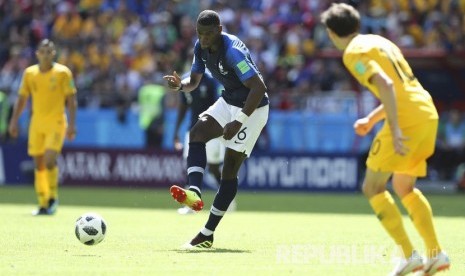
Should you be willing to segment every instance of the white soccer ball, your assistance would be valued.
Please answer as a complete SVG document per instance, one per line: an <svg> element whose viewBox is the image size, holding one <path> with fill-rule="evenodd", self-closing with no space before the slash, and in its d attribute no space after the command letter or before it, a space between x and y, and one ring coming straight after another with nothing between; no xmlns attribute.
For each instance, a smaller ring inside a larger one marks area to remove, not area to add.
<svg viewBox="0 0 465 276"><path fill-rule="evenodd" d="M86 245L95 245L101 242L105 238L107 226L103 218L99 215L95 213L85 213L76 220L75 227L75 234L78 240L82 243Z"/></svg>

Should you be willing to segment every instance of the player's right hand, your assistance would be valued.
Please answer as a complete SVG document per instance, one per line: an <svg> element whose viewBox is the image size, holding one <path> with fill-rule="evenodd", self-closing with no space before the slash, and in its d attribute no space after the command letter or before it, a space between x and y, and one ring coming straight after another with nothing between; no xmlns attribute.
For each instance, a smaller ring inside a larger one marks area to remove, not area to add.
<svg viewBox="0 0 465 276"><path fill-rule="evenodd" d="M16 123L11 122L9 125L8 132L9 130L9 135L13 138L17 138L18 136L19 131L18 128L18 124Z"/></svg>
<svg viewBox="0 0 465 276"><path fill-rule="evenodd" d="M370 120L366 117L356 120L353 126L354 129L357 135L364 136L368 134L371 130L373 127L373 126L370 122Z"/></svg>
<svg viewBox="0 0 465 276"><path fill-rule="evenodd" d="M400 128L395 128L397 129L391 130L393 138L393 143L394 149L396 153L402 156L406 155L409 151L409 149L405 144L404 142L408 140L409 140L409 138L404 136Z"/></svg>
<svg viewBox="0 0 465 276"><path fill-rule="evenodd" d="M226 124L223 130L223 137L225 140L229 140L231 139L239 132L242 125L243 124L235 120L232 121Z"/></svg>
<svg viewBox="0 0 465 276"><path fill-rule="evenodd" d="M180 151L184 148L183 147L182 143L180 143L179 138L175 137L173 142L174 148L176 151Z"/></svg>
<svg viewBox="0 0 465 276"><path fill-rule="evenodd" d="M76 136L76 128L75 126L70 124L67 129L66 132L66 138L70 141L74 140Z"/></svg>
<svg viewBox="0 0 465 276"><path fill-rule="evenodd" d="M174 89L172 90L178 91L181 86L181 79L179 75L178 75L176 71L175 72L174 70L173 75L166 75L163 77L166 81L167 80L169 88Z"/></svg>

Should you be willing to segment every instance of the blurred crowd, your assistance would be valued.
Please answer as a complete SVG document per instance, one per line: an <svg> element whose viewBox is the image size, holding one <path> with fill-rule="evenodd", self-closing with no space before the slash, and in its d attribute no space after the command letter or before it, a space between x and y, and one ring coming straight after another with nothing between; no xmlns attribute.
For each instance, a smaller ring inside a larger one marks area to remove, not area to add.
<svg viewBox="0 0 465 276"><path fill-rule="evenodd" d="M225 30L238 36L245 41L265 78L275 108L286 109L302 108L305 101L295 101L302 96L333 90L352 90L353 83L338 59L317 59L319 51L331 47L323 27L319 22L319 13L334 1L326 0L248 0L236 1L214 0L41 0L0 0L0 89L13 98L17 90L23 70L35 61L34 51L37 44L43 38L52 38L58 46L57 61L70 67L74 74L79 92L79 105L90 107L115 107L126 108L136 103L139 89L146 83L162 83L162 76L175 70L182 72L188 71L191 63L189 52L196 40L195 21L197 14L204 9L213 9L219 12ZM391 39L403 48L434 49L449 51L459 51L465 49L465 0L405 0L385 1L377 0L363 1L352 0L347 2L356 6L362 15L362 32L381 34ZM167 107L174 106L177 98L173 96L166 101Z"/></svg>
<svg viewBox="0 0 465 276"><path fill-rule="evenodd" d="M438 135L435 153L429 161L430 168L429 177L433 179L438 179L453 180L459 183L463 182L461 186L465 187L465 125L464 114L456 109L452 109L442 114L438 131Z"/></svg>

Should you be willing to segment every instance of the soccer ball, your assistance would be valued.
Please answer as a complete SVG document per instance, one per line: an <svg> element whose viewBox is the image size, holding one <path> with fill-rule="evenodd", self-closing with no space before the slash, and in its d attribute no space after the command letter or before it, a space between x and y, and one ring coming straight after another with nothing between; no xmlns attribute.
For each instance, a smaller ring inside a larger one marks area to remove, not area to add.
<svg viewBox="0 0 465 276"><path fill-rule="evenodd" d="M105 237L107 227L105 222L101 216L95 213L85 213L76 220L75 227L75 234L78 240L82 243L86 245L95 245L101 242Z"/></svg>

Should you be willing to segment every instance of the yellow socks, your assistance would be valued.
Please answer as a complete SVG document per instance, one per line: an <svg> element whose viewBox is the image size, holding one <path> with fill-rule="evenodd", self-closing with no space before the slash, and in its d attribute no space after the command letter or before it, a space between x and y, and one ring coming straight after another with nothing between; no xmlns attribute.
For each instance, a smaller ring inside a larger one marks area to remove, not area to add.
<svg viewBox="0 0 465 276"><path fill-rule="evenodd" d="M50 195L50 191L49 184L47 176L47 170L35 170L35 177L34 182L35 190L37 195L39 206L42 208L47 208Z"/></svg>
<svg viewBox="0 0 465 276"><path fill-rule="evenodd" d="M411 256L413 251L413 247L407 235L403 225L402 218L401 214L392 197L388 191L385 191L370 198L369 202L378 218L385 229L394 240L397 245L401 246L405 259Z"/></svg>
<svg viewBox="0 0 465 276"><path fill-rule="evenodd" d="M418 189L414 189L411 193L402 198L402 203L407 210L413 223L420 235L423 239L425 243L426 249L426 253L429 258L436 256L441 250L437 239L434 227L432 220L432 211L430 206L427 200L423 195Z"/></svg>
<svg viewBox="0 0 465 276"><path fill-rule="evenodd" d="M418 189L414 189L414 191L402 198L402 203L407 210L414 225L425 243L426 249L426 254L428 258L436 256L441 250L437 238L432 220L432 210L427 200ZM402 249L406 258L412 255L413 247L407 235L403 226L401 214L389 192L385 191L372 197L369 201L378 218L386 230L395 241Z"/></svg>
<svg viewBox="0 0 465 276"><path fill-rule="evenodd" d="M57 199L58 197L58 177L59 173L58 166L55 166L53 169L49 170L47 170L48 174L48 178L50 190L50 198Z"/></svg>

